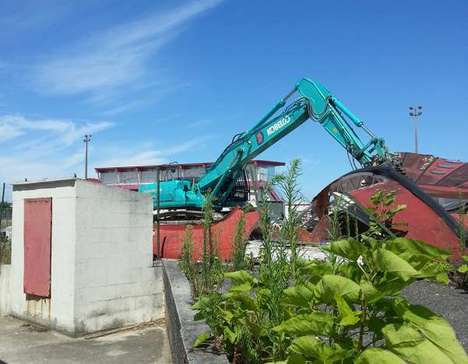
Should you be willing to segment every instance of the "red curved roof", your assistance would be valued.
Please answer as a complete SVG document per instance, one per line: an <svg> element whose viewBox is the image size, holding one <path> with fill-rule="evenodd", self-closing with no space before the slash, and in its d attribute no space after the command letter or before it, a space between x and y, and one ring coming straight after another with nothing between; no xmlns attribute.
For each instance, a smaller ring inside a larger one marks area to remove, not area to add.
<svg viewBox="0 0 468 364"><path fill-rule="evenodd" d="M468 198L468 164L461 161L454 161L439 157L427 154L419 154L407 152L400 153L402 161L402 166L406 176L413 180L419 187L429 194L440 197L455 198Z"/></svg>

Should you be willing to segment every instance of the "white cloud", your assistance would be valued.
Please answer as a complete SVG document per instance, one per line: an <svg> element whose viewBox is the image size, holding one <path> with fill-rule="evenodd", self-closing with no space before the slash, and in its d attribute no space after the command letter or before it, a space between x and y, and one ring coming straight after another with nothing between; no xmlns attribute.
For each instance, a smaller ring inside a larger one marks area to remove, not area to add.
<svg viewBox="0 0 468 364"><path fill-rule="evenodd" d="M111 28L69 48L53 56L38 67L36 77L43 91L61 94L71 94L90 93L95 95L99 92L109 91L143 79L148 75L148 63L158 52L162 46L176 37L192 19L219 4L222 0L197 0L183 5L164 13L153 14L129 23Z"/></svg>
<svg viewBox="0 0 468 364"><path fill-rule="evenodd" d="M111 122L105 121L93 123L78 123L67 120L47 119L33 119L27 118L21 115L4 115L0 117L0 143L10 140L31 132L42 132L54 134L54 139L50 141L54 144L60 144L64 146L69 145L85 134L102 131L114 125ZM33 144L37 141L34 140L27 142ZM27 145L31 148L31 144Z"/></svg>
<svg viewBox="0 0 468 364"><path fill-rule="evenodd" d="M157 146L152 143L141 143L138 147L131 148L126 145L126 148L117 148L116 146L100 147L99 152L100 158L95 159L93 166L98 167L114 167L123 166L152 165L173 162L176 156L184 152L196 150L203 147L210 136L203 136L201 137L193 138L189 141L168 146Z"/></svg>
<svg viewBox="0 0 468 364"><path fill-rule="evenodd" d="M49 119L34 119L19 115L1 115L0 120L0 146L2 150L0 157L0 180L11 182L25 178L59 177L72 174L73 168L79 161L75 156L75 161L69 151L77 145L82 144L81 140L84 134L97 133L112 127L113 123L107 121L91 122L77 122L69 120Z"/></svg>
<svg viewBox="0 0 468 364"><path fill-rule="evenodd" d="M71 176L75 173L79 176L83 176L84 148L82 138L84 134L95 134L90 145L89 175L94 176L94 167L155 164L166 163L175 160L177 156L189 151L193 151L202 148L210 137L206 136L194 138L182 143L169 145L163 143L147 142L140 140L136 143L124 139L108 141L99 133L116 126L112 123L107 121L87 122L78 122L69 120L49 119L35 119L26 117L22 115L0 115L0 147L2 151L0 155L0 182L5 181L9 183L26 179L30 180Z"/></svg>

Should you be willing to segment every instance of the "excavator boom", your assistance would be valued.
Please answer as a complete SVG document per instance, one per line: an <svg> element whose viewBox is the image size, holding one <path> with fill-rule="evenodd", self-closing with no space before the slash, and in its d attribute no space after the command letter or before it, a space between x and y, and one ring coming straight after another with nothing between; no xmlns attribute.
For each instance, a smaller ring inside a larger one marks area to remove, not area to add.
<svg viewBox="0 0 468 364"><path fill-rule="evenodd" d="M304 78L298 82L292 91L278 102L268 113L249 130L234 137L232 141L200 180L194 184L189 180L167 181L161 183L160 196L160 208L193 208L198 209L202 207L205 194L210 192L218 208L228 205L231 192L235 184L248 162L290 133L309 119L317 122L362 166L374 166L393 161L395 157L389 153L383 139L378 138L366 128L363 122L356 116L339 100L335 97L320 83ZM152 193L155 198L155 184L141 186L139 191ZM351 125L362 130L369 137L365 144Z"/></svg>

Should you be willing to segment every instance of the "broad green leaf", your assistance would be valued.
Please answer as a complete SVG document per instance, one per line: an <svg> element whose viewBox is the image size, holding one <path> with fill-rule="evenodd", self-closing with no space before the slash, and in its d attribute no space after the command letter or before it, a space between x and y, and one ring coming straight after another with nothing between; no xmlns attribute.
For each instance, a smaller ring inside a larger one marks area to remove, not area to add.
<svg viewBox="0 0 468 364"><path fill-rule="evenodd" d="M317 285L314 291L315 296L320 300L326 303L334 303L336 295L339 295L352 302L355 302L359 300L360 290L360 286L355 282L347 278L341 276L333 275L324 275L320 281Z"/></svg>
<svg viewBox="0 0 468 364"><path fill-rule="evenodd" d="M439 257L435 257L425 254L419 254L408 251L403 253L395 252L399 257L407 261L414 269L418 270L420 274L417 276L420 278L425 278L434 279L443 282L447 280L441 273L447 273L449 266L445 260Z"/></svg>
<svg viewBox="0 0 468 364"><path fill-rule="evenodd" d="M253 284L257 281L256 280L249 272L242 270L240 271L224 273L225 278L232 280L234 285L238 285L246 283Z"/></svg>
<svg viewBox="0 0 468 364"><path fill-rule="evenodd" d="M310 303L314 300L314 295L312 289L303 285L296 285L295 287L291 287L284 290L284 300L286 303L307 308L310 307Z"/></svg>
<svg viewBox="0 0 468 364"><path fill-rule="evenodd" d="M319 282L323 275L333 273L333 268L330 262L326 261L320 262L314 261L310 261L300 267L298 273L299 274L313 284Z"/></svg>
<svg viewBox="0 0 468 364"><path fill-rule="evenodd" d="M341 262L336 269L335 273L333 274L345 277L346 277L356 282L360 281L363 275L363 274L362 270L358 267L358 265L353 262Z"/></svg>
<svg viewBox="0 0 468 364"><path fill-rule="evenodd" d="M361 313L360 311L353 311L351 308L343 298L342 296L338 295L335 298L337 305L338 311L340 315L341 321L340 320L340 325L345 326L352 326L359 322Z"/></svg>
<svg viewBox="0 0 468 364"><path fill-rule="evenodd" d="M460 361L454 362L441 351L434 345L428 340L425 340L414 346L401 346L392 348L392 350L409 363L422 364L463 364L467 361Z"/></svg>
<svg viewBox="0 0 468 364"><path fill-rule="evenodd" d="M369 348L362 352L354 363L359 364L404 364L407 363L398 356L390 351L378 348Z"/></svg>
<svg viewBox="0 0 468 364"><path fill-rule="evenodd" d="M247 292L251 291L252 287L250 283L248 282L243 282L245 283L236 284L232 286L229 290L229 292Z"/></svg>
<svg viewBox="0 0 468 364"><path fill-rule="evenodd" d="M193 344L194 349L195 348L200 346L204 344L210 339L211 335L211 333L209 332L205 332L199 335L198 335Z"/></svg>
<svg viewBox="0 0 468 364"><path fill-rule="evenodd" d="M393 347L405 345L410 346L414 346L418 344L425 340L422 334L416 329L406 324L399 325L395 324L388 324L382 329L386 342L389 347Z"/></svg>
<svg viewBox="0 0 468 364"><path fill-rule="evenodd" d="M229 323L232 320L234 316L232 312L228 310L221 310L222 314L224 320Z"/></svg>
<svg viewBox="0 0 468 364"><path fill-rule="evenodd" d="M449 354L431 341L426 338L418 329L407 324L398 325L390 324L384 327L383 331L385 338L387 347L405 360L411 363L420 364L430 363L433 364L467 364L468 360L464 352L455 357Z"/></svg>
<svg viewBox="0 0 468 364"><path fill-rule="evenodd" d="M199 310L208 305L209 305L210 300L208 296L202 296L199 300L192 305L192 308L196 310Z"/></svg>
<svg viewBox="0 0 468 364"><path fill-rule="evenodd" d="M358 259L365 251L366 249L363 244L358 241L354 239L347 239L345 240L340 240L332 242L329 247L329 251L335 254L354 261Z"/></svg>
<svg viewBox="0 0 468 364"><path fill-rule="evenodd" d="M342 348L338 345L334 344L330 346L324 343L315 336L308 335L297 338L293 341L290 347L290 352L298 354L304 357L308 360L319 359L319 362L329 363L338 362L342 362L348 355L347 351Z"/></svg>
<svg viewBox="0 0 468 364"><path fill-rule="evenodd" d="M392 239L386 248L396 253L401 253L420 254L428 256L435 258L439 260L446 260L450 256L449 252L443 249L438 248L421 241L399 237L398 238Z"/></svg>
<svg viewBox="0 0 468 364"><path fill-rule="evenodd" d="M437 274L436 273L435 280L439 283L447 285L449 282L449 280L447 272L442 272Z"/></svg>
<svg viewBox="0 0 468 364"><path fill-rule="evenodd" d="M409 263L392 252L386 249L377 249L376 256L377 264L382 271L388 272L396 275L405 282L414 277L418 276L419 272L412 267Z"/></svg>
<svg viewBox="0 0 468 364"><path fill-rule="evenodd" d="M466 264L461 265L457 270L459 271L457 272L464 273L468 272L468 265Z"/></svg>
<svg viewBox="0 0 468 364"><path fill-rule="evenodd" d="M413 305L408 305L402 316L405 321L409 322L416 327L423 336L429 340L449 357L454 362L462 362L463 359L467 359L465 351L459 342L453 329L449 323L441 317L437 315L427 308L423 306Z"/></svg>
<svg viewBox="0 0 468 364"><path fill-rule="evenodd" d="M224 295L227 301L233 303L233 304L237 304L243 309L247 310L254 311L258 309L257 305L254 299L247 293L247 294L243 292L232 292L230 291Z"/></svg>
<svg viewBox="0 0 468 364"><path fill-rule="evenodd" d="M321 356L319 354L320 346L324 344L318 339L314 336L301 336L303 337L296 338L293 342L290 347L290 351L299 354L303 356L307 359L317 359Z"/></svg>
<svg viewBox="0 0 468 364"><path fill-rule="evenodd" d="M238 338L237 334L228 327L226 325L223 330L224 336L224 337L229 343L233 344L237 342L237 338Z"/></svg>
<svg viewBox="0 0 468 364"><path fill-rule="evenodd" d="M296 353L290 352L292 353L289 353L286 363L287 364L305 364L306 362L306 360L304 356Z"/></svg>
<svg viewBox="0 0 468 364"><path fill-rule="evenodd" d="M276 326L273 330L277 332L286 333L292 336L303 336L313 334L320 334L324 335L330 332L333 326L333 316L327 313L323 312L312 312L314 313L298 315L292 318L281 323L280 325Z"/></svg>
<svg viewBox="0 0 468 364"><path fill-rule="evenodd" d="M363 296L366 297L367 301L371 303L376 301L384 296L384 294L377 289L370 281L363 279L360 282L361 291Z"/></svg>
<svg viewBox="0 0 468 364"><path fill-rule="evenodd" d="M383 279L376 287L380 292L380 297L392 296L396 296L400 294L401 290L408 286L408 282L403 281L399 277L395 277L395 278L390 280L387 278ZM378 298L378 297L374 300L375 303Z"/></svg>

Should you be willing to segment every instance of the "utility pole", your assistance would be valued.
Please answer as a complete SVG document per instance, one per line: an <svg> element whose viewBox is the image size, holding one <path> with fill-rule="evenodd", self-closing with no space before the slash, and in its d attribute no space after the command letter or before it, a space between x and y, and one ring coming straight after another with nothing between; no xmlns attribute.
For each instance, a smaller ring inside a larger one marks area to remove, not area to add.
<svg viewBox="0 0 468 364"><path fill-rule="evenodd" d="M92 135L90 134L85 134L84 137L83 141L85 144L85 179L89 178L88 177L88 145L91 140Z"/></svg>
<svg viewBox="0 0 468 364"><path fill-rule="evenodd" d="M1 230L3 215L4 208L4 204L5 186L5 182L3 182L2 191L1 201L0 210L0 228Z"/></svg>
<svg viewBox="0 0 468 364"><path fill-rule="evenodd" d="M156 172L156 227L157 255L157 259L161 259L160 232L160 166L158 166Z"/></svg>
<svg viewBox="0 0 468 364"><path fill-rule="evenodd" d="M422 106L410 106L409 109L409 114L412 119L413 119L414 129L414 134L415 152L417 155L418 151L418 122L419 118L422 114Z"/></svg>

